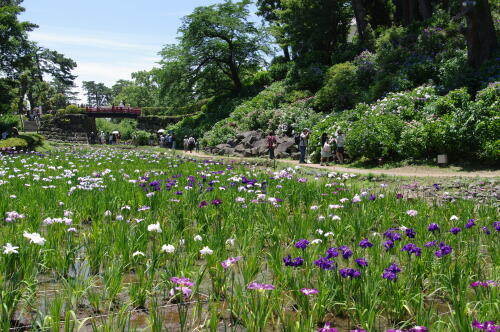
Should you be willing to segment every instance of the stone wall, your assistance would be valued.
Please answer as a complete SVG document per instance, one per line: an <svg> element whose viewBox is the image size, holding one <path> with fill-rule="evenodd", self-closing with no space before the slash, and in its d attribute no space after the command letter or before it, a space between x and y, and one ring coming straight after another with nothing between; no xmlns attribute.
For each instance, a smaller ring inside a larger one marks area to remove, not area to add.
<svg viewBox="0 0 500 332"><path fill-rule="evenodd" d="M96 133L96 125L95 118L89 117L83 114L67 114L65 115L55 116L42 119L40 126L39 132L49 140L68 142L87 143L87 138L90 132Z"/></svg>
<svg viewBox="0 0 500 332"><path fill-rule="evenodd" d="M137 118L137 129L142 130L149 131L149 132L153 131L155 132L160 129L164 129L168 126L176 123L182 120L185 116L141 116Z"/></svg>

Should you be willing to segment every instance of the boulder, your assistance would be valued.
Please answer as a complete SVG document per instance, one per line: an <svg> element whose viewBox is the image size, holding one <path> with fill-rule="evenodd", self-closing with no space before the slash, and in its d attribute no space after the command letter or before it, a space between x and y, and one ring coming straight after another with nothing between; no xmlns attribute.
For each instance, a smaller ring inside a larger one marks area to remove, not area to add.
<svg viewBox="0 0 500 332"><path fill-rule="evenodd" d="M241 143L247 148L252 148L252 147L254 143L255 142L261 139L262 139L262 132L260 131L248 131L241 134L245 137L241 140Z"/></svg>

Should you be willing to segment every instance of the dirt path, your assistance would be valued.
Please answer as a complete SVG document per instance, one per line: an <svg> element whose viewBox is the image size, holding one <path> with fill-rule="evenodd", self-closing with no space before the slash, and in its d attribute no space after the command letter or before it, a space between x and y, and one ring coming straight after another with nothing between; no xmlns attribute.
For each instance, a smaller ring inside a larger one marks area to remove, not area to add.
<svg viewBox="0 0 500 332"><path fill-rule="evenodd" d="M346 167L342 167L337 165L333 166L321 166L318 164L299 164L297 160L282 159L278 159L277 163L284 165L299 166L320 169L335 172L345 173L382 175L409 177L456 177L479 178L500 178L500 170L490 171L466 171L456 170L448 168L438 169L426 166L408 166L395 168L381 169L365 169ZM202 158L239 160L254 161L262 161L267 159L259 158L231 157L212 155L200 152L194 152L192 153L185 153L186 156L193 156Z"/></svg>

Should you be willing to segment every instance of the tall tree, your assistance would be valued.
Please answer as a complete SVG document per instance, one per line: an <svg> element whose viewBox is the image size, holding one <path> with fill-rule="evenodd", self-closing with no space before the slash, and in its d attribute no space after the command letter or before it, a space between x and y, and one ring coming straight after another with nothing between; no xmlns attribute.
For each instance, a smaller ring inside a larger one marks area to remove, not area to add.
<svg viewBox="0 0 500 332"><path fill-rule="evenodd" d="M307 57L307 62L314 62L326 64L331 64L331 56L336 47L346 42L349 29L352 18L351 7L348 0L340 0L336 1L328 0L282 0L283 10L276 10L283 25L283 29L290 45L292 48L292 53L301 58Z"/></svg>
<svg viewBox="0 0 500 332"><path fill-rule="evenodd" d="M468 58L469 62L473 67L477 67L483 62L488 59L490 59L497 49L498 45L497 35L496 33L488 0L481 0L471 1L467 0L463 2L464 12L466 18L467 26L465 33L467 44Z"/></svg>
<svg viewBox="0 0 500 332"><path fill-rule="evenodd" d="M92 106L104 106L109 105L111 100L112 94L112 90L108 87L107 87L102 83L97 83L94 81L83 81L82 86L85 91L87 98L87 103Z"/></svg>
<svg viewBox="0 0 500 332"><path fill-rule="evenodd" d="M229 79L232 85L231 89L236 92L241 91L243 78L247 73L255 71L263 62L263 37L253 23L248 21L249 13L247 6L251 4L249 0L244 0L235 3L227 0L222 3L210 6L196 8L193 13L183 18L182 25L179 30L180 34L180 54L174 55L181 61L192 78L203 77L212 79L219 75L223 75ZM163 52L168 56L173 56L168 52Z"/></svg>
<svg viewBox="0 0 500 332"><path fill-rule="evenodd" d="M291 60L289 48L285 35L285 31L283 29L277 12L284 9L283 5L281 0L257 0L256 4L258 9L257 14L262 17L270 26L270 32L275 39L277 44L282 48L285 60L289 61Z"/></svg>

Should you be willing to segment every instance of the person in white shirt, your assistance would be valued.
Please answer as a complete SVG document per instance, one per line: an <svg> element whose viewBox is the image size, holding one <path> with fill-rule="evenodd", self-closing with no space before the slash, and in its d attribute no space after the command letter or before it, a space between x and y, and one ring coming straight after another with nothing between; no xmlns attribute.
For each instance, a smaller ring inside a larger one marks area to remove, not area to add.
<svg viewBox="0 0 500 332"><path fill-rule="evenodd" d="M336 142L337 146L336 153L337 158L340 164L343 164L344 158L345 135L340 128L337 132L336 138Z"/></svg>
<svg viewBox="0 0 500 332"><path fill-rule="evenodd" d="M309 129L308 128L304 128L302 133L300 135L299 149L300 151L300 158L299 163L305 163L305 157L306 151L308 144L308 140L310 133Z"/></svg>

